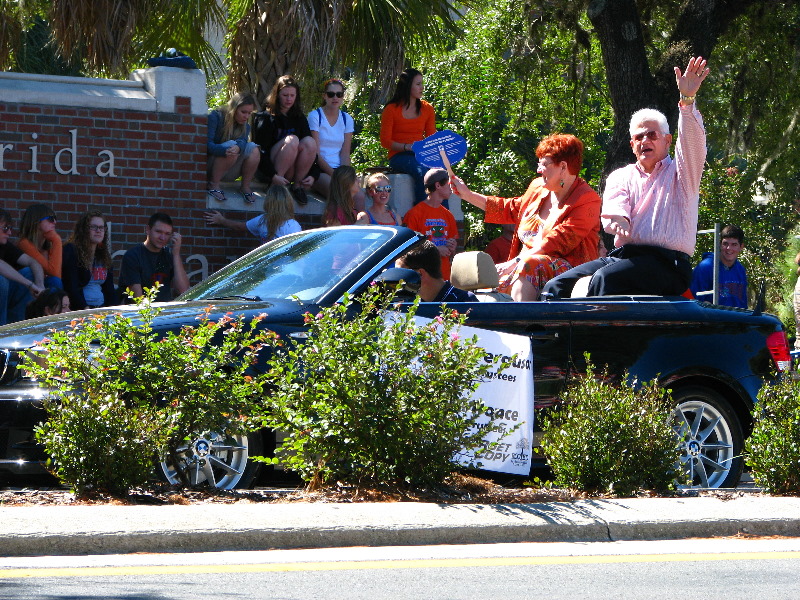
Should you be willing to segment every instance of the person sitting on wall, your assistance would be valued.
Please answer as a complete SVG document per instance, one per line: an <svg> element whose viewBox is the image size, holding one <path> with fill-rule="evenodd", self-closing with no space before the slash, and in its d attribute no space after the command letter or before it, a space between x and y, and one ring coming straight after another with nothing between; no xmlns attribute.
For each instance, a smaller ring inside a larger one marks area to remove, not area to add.
<svg viewBox="0 0 800 600"><path fill-rule="evenodd" d="M50 207L44 204L33 204L26 209L21 221L18 247L41 265L45 275L44 283L45 287L63 288L62 277L62 240L56 230L57 219Z"/></svg>
<svg viewBox="0 0 800 600"><path fill-rule="evenodd" d="M225 201L226 197L220 186L220 181L234 181L241 177L240 193L247 204L255 202L255 194L250 187L261 158L257 143L249 142L250 130L249 120L256 107L256 100L251 94L236 93L227 104L209 112L208 119L207 162L208 192L217 201Z"/></svg>
<svg viewBox="0 0 800 600"><path fill-rule="evenodd" d="M44 290L44 273L40 264L30 256L19 250L9 239L13 230L11 215L5 210L0 207L0 325L21 321L25 318L25 311L27 304Z"/></svg>
<svg viewBox="0 0 800 600"><path fill-rule="evenodd" d="M58 314L66 313L72 310L69 296L65 290L57 288L48 288L27 305L25 313L25 318L30 319Z"/></svg>
<svg viewBox="0 0 800 600"><path fill-rule="evenodd" d="M317 165L320 171L312 188L327 199L334 170L338 166L351 164L351 152L354 123L352 116L340 109L344 102L345 87L341 79L329 79L323 86L321 106L311 111L307 117L311 133L318 146ZM364 211L365 197L362 190L354 198L354 204L357 211Z"/></svg>
<svg viewBox="0 0 800 600"><path fill-rule="evenodd" d="M428 195L424 201L412 207L405 215L403 219L404 225L422 234L435 245L440 254L441 271L445 279L449 279L451 266L451 260L456 251L458 235L457 224L451 212L443 205L443 201L451 195L451 190L449 184L449 176L446 170L439 168L435 168L427 171L424 177L424 185Z"/></svg>
<svg viewBox="0 0 800 600"><path fill-rule="evenodd" d="M677 144L674 161L668 154L672 139L666 117L655 109L642 109L633 114L630 121L630 144L637 162L613 171L606 181L601 216L605 231L615 236L615 248L607 257L586 263L556 277L545 286L544 293L557 298L569 297L576 282L584 276L591 276L588 291L589 296L632 294L681 295L689 288L692 272L689 260L695 249L698 213L700 183L706 156L706 137L701 115L695 104L695 96L709 72L703 57L694 57L689 60L685 73L675 66L676 83L680 94Z"/></svg>
<svg viewBox="0 0 800 600"><path fill-rule="evenodd" d="M421 282L419 293L421 300L427 302L478 302L477 297L471 292L454 287L450 282L444 279L441 270L441 256L437 247L430 240L424 240L395 261L395 267L415 270L420 276Z"/></svg>
<svg viewBox="0 0 800 600"><path fill-rule="evenodd" d="M471 191L457 176L453 180L457 195L486 212L485 221L492 223L514 223L516 227L511 249L506 259L497 266L500 283L498 291L509 294L517 301L538 301L543 286L555 276L573 267L597 258L597 250L601 199L598 194L579 175L582 165L584 145L580 139L570 134L551 134L540 141L536 149L538 177L532 181L523 195L515 198L504 198L484 195Z"/></svg>
<svg viewBox="0 0 800 600"><path fill-rule="evenodd" d="M307 118L302 109L299 84L289 75L284 75L276 81L265 103L265 110L255 115L253 140L260 146L262 155L258 170L261 179L271 184L291 186L291 190L299 204L307 203L306 191L315 183L315 176L312 171L318 152L317 144L311 134Z"/></svg>
<svg viewBox="0 0 800 600"><path fill-rule="evenodd" d="M101 211L93 210L81 215L76 223L73 234L63 249L63 262L62 266L64 287L68 294L72 310L79 310L104 306L114 306L119 302L114 284L113 265L107 238L105 219Z"/></svg>
<svg viewBox="0 0 800 600"><path fill-rule="evenodd" d="M173 291L178 295L189 289L189 281L180 256L182 239L180 234L174 230L171 218L163 213L155 213L149 218L146 241L127 250L123 257L120 278L120 290L130 290L137 299L141 297L145 289L153 286L157 282L161 284L156 297L157 302L166 302L171 300ZM172 248L168 247L171 242Z"/></svg>
<svg viewBox="0 0 800 600"><path fill-rule="evenodd" d="M743 308L747 308L747 275L744 267L738 259L740 253L744 246L744 231L736 225L728 225L722 229L721 234L719 261L718 301L719 305ZM690 289L695 298L711 302L713 298L714 283L713 278L715 252L708 252L703 254L702 260L694 269Z"/></svg>
<svg viewBox="0 0 800 600"><path fill-rule="evenodd" d="M283 236L301 231L301 226L294 218L294 198L285 186L277 185L271 185L266 192L263 205L263 214L246 221L239 221L226 218L217 211L210 211L205 213L206 222L210 225L218 225L239 231L248 231L259 239L261 244Z"/></svg>
<svg viewBox="0 0 800 600"><path fill-rule="evenodd" d="M424 179L427 168L419 163L412 148L412 144L436 133L435 113L432 105L422 99L423 89L423 75L417 70L409 67L398 76L395 93L385 107L381 115L380 144L388 150L389 165L394 172L410 174L414 182L414 205L424 201L426 197Z"/></svg>

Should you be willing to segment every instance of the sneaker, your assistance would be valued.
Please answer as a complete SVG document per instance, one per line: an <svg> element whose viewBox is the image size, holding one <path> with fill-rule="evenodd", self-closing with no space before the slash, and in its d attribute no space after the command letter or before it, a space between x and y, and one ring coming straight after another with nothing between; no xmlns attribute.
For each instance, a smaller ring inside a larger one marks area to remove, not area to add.
<svg viewBox="0 0 800 600"><path fill-rule="evenodd" d="M308 201L308 197L306 193L305 189L300 186L293 186L289 189L295 200L299 205L303 206L307 205Z"/></svg>

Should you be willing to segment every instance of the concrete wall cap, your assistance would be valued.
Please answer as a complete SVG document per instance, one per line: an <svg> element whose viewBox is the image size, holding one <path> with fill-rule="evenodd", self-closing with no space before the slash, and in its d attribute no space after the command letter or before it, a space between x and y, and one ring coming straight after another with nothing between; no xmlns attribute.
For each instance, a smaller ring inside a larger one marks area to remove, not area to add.
<svg viewBox="0 0 800 600"><path fill-rule="evenodd" d="M155 111L157 107L156 99L146 91L142 81L107 80L92 78L53 76L18 73L0 73L0 101L27 104L70 106L86 108L96 108L149 111Z"/></svg>

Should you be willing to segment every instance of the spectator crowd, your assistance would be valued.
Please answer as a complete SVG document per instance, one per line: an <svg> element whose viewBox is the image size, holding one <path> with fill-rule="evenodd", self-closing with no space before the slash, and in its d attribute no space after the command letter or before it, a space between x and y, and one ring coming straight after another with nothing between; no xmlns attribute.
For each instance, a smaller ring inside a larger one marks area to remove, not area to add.
<svg viewBox="0 0 800 600"><path fill-rule="evenodd" d="M496 265L500 291L519 301L569 297L579 279L588 279L588 296L623 294L693 295L704 299L712 288L715 254L707 254L693 272L689 259L695 249L700 184L706 152L705 129L694 99L709 71L703 58L692 58L684 71L674 67L680 107L674 160L669 154L673 139L665 115L649 107L636 112L630 119L630 144L636 162L610 173L602 199L580 176L585 145L574 135L555 133L544 138L537 147L538 173L523 195L509 199L471 191L463 180L442 168L429 169L419 163L412 145L437 131L434 107L423 99L423 73L408 68L399 75L394 93L382 112L380 142L387 152L389 171L369 174L363 185L350 160L355 121L343 108L346 89L344 81L332 78L323 84L318 107L304 113L300 85L288 74L276 80L261 111L253 94L239 93L208 114L207 161L207 192L221 208L228 199L221 183L239 181L238 193L247 204L262 199L252 188L255 180L266 184L261 215L245 221L229 219L216 209L205 212L206 223L252 234L262 243L302 230L294 214L294 204L305 205L312 190L327 202L322 221L327 226L375 224L407 226L425 236L427 242L398 261L398 265L421 273L423 300L473 301L476 297L449 284L451 262L458 245L458 227L447 203L452 193L484 212L486 222L502 225L502 234L486 248ZM117 305L159 283L157 300L166 301L190 287L181 256L182 239L166 213L155 213L149 220L144 241L126 250L116 285L105 216L93 209L80 216L66 244L57 233L57 215L45 204L31 204L20 218L17 244L11 241L15 222L7 211L0 209L0 324L72 310ZM719 259L719 303L747 307L747 276L737 258L744 244L744 231L731 225L723 230ZM388 204L392 188L388 172L409 174L413 180L414 206L402 216ZM606 254L601 231L614 238L614 247Z"/></svg>

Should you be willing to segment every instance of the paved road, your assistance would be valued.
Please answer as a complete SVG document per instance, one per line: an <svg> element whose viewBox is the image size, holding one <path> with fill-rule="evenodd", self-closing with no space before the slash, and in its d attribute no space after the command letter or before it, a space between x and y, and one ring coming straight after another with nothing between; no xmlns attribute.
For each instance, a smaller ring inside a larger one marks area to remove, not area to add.
<svg viewBox="0 0 800 600"><path fill-rule="evenodd" d="M344 548L242 552L118 555L108 556L5 558L6 569L0 568L0 598L40 600L58 598L166 600L200 596L218 598L321 598L332 599L455 598L472 599L591 598L691 598L740 600L800 597L800 538L770 539L729 538L710 540L490 544L412 547Z"/></svg>

